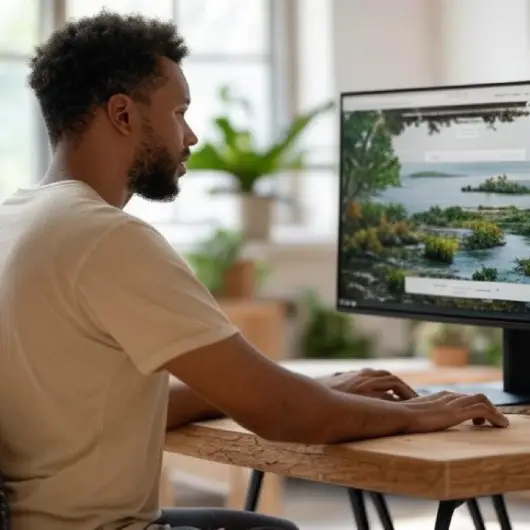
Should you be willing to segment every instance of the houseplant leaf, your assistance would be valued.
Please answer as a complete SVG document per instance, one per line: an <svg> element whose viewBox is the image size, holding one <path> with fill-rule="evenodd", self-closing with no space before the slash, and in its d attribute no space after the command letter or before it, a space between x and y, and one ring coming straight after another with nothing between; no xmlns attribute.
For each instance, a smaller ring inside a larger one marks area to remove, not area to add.
<svg viewBox="0 0 530 530"><path fill-rule="evenodd" d="M312 110L298 116L293 120L285 132L281 135L280 139L271 146L264 155L264 158L271 167L276 167L276 171L281 171L287 169L282 165L283 157L289 154L302 134L313 121L318 116L334 108L334 102L329 102Z"/></svg>
<svg viewBox="0 0 530 530"><path fill-rule="evenodd" d="M333 102L329 102L295 118L276 142L267 148L261 150L255 145L253 136L249 128L237 128L227 115L218 116L213 122L218 135L218 140L206 142L194 151L188 163L188 169L223 172L232 176L235 184L228 188L224 187L214 189L215 193L226 192L255 193L255 187L259 180L264 177L286 171L305 168L303 152L293 152L297 140L317 116L333 108ZM227 105L235 105L243 108L248 116L252 113L247 99L235 97L228 87L222 87L219 94L221 101Z"/></svg>
<svg viewBox="0 0 530 530"><path fill-rule="evenodd" d="M196 151L195 151L186 164L188 169L211 171L225 171L228 165L226 160L224 154L219 151L217 146L214 146L212 143L206 142Z"/></svg>
<svg viewBox="0 0 530 530"><path fill-rule="evenodd" d="M248 151L252 149L252 135L246 130L237 130L233 124L232 124L227 116L223 116L215 119L214 122L217 129L220 133L225 148L227 152L230 152L235 155L242 152Z"/></svg>

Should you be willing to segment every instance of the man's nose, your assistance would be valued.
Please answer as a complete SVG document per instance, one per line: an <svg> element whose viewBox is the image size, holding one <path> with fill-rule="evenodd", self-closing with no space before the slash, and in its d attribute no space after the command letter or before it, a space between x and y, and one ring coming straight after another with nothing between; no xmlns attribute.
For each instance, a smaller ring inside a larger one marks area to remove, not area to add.
<svg viewBox="0 0 530 530"><path fill-rule="evenodd" d="M187 146L193 146L197 144L198 143L198 139L194 132L191 128L188 128L187 142Z"/></svg>

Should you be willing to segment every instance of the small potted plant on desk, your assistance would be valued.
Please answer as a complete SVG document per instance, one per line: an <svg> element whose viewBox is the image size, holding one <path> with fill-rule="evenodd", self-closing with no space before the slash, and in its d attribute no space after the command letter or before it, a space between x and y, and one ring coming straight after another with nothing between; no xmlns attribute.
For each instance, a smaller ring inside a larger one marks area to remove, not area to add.
<svg viewBox="0 0 530 530"><path fill-rule="evenodd" d="M429 346L429 354L432 361L436 366L453 367L460 367L468 365L470 359L471 337L469 328L462 325L442 323L435 325L428 340Z"/></svg>
<svg viewBox="0 0 530 530"><path fill-rule="evenodd" d="M296 147L297 142L302 134L315 118L333 107L333 103L329 102L293 119L284 132L278 136L276 140L264 148L260 148L256 143L250 126L238 127L228 116L229 107L241 107L249 121L252 108L247 100L234 97L226 86L220 89L220 98L226 109L226 114L216 117L213 122L219 137L215 140L206 141L193 151L187 166L188 170L213 171L230 175L232 182L227 188L214 188L211 193L231 193L238 194L240 198L243 237L247 240L264 241L269 240L272 216L272 207L275 199L279 199L277 195L260 193L258 186L265 178L285 172L301 170L306 167L304 153Z"/></svg>

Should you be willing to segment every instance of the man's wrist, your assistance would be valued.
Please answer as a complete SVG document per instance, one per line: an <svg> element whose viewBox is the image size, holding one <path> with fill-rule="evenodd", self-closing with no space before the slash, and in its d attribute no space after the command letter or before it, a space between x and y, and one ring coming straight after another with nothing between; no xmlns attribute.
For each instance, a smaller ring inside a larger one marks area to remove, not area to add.
<svg viewBox="0 0 530 530"><path fill-rule="evenodd" d="M405 403L401 402L395 404L397 408L396 413L398 417L399 431L397 434L408 434L413 432L414 419L416 415L416 411Z"/></svg>

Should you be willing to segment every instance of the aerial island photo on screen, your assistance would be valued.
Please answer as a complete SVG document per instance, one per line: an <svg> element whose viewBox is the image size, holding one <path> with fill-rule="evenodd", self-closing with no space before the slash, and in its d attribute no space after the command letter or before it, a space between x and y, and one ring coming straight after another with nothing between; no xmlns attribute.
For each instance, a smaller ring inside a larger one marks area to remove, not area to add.
<svg viewBox="0 0 530 530"><path fill-rule="evenodd" d="M525 102L485 104L435 108L347 111L342 112L341 172L341 223L339 297L353 301L435 305L439 307L495 311L530 312L530 303L411 294L405 291L405 277L416 277L530 284L530 163L527 151L530 144L530 109Z"/></svg>

